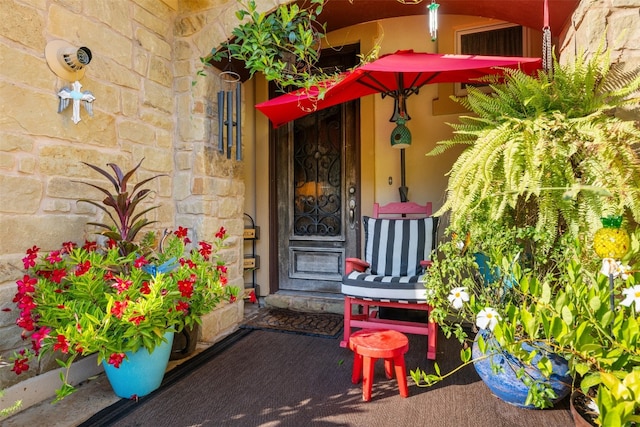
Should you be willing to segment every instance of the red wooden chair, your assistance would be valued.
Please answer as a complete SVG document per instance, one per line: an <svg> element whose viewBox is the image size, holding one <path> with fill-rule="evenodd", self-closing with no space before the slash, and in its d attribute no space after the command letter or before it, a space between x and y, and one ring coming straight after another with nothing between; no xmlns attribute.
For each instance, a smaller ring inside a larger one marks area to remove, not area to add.
<svg viewBox="0 0 640 427"><path fill-rule="evenodd" d="M436 359L437 324L430 320L430 306L426 304L426 290L423 279L425 268L429 266L432 253L437 241L437 218L431 216L432 206L430 202L423 206L412 202L398 202L380 206L376 203L373 210L373 217L363 217L365 236L365 259L347 258L341 290L344 295L344 336L341 346L347 347L352 328L377 329L390 329L406 333L423 335L427 335L427 358L432 360ZM383 318L379 315L379 309L388 308L416 310L426 312L425 321L415 320L398 320Z"/></svg>

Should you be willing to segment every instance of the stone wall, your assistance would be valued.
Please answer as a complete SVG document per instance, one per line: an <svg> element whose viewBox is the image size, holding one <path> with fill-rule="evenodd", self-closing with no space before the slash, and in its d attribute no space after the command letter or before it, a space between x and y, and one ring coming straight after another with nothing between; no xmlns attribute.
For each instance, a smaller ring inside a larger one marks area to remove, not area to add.
<svg viewBox="0 0 640 427"><path fill-rule="evenodd" d="M640 0L582 0L572 16L571 21L563 35L563 41L560 51L560 63L567 63L577 56L583 54L591 56L599 49L608 50L612 62L622 63L625 69L640 69ZM640 122L640 107L618 111L616 115L627 120L634 120Z"/></svg>
<svg viewBox="0 0 640 427"><path fill-rule="evenodd" d="M196 79L201 57L223 39L228 26L219 24L221 17L233 24L227 16L234 1L184 2L148 0L91 1L69 0L3 0L0 5L0 176L0 354L5 360L21 345L20 330L14 325L17 314L12 302L16 279L22 275L22 258L27 248L36 245L46 251L55 249L64 241L80 242L91 236L86 222L103 220L101 213L89 204L76 204L78 198L100 199L100 194L75 181L81 180L103 185L105 179L80 162L88 162L103 167L108 163L115 163L127 170L145 158L134 182L159 173L167 175L150 183L153 193L148 204L161 206L149 214L157 229L185 226L193 230L192 240L211 240L220 226L225 226L231 236L222 255L229 265L230 284L243 286L241 269L244 190L242 179L243 163L222 156L213 148L218 129L210 120L216 116L215 96L220 83L211 77ZM71 119L71 107L59 114L57 92L71 83L56 76L47 65L44 54L46 43L57 39L89 48L94 55L80 83L95 96L92 117L82 108L80 121L76 126ZM18 377L6 367L0 370L0 389L40 372L42 367L35 367ZM181 3L199 5L200 11L174 9ZM217 29L203 32L197 26L205 22Z"/></svg>
<svg viewBox="0 0 640 427"><path fill-rule="evenodd" d="M583 52L588 55L592 55L600 47L610 50L612 62L623 62L629 67L640 67L640 0L582 0L571 18L571 21L564 34L563 41L560 51L561 62L567 62Z"/></svg>

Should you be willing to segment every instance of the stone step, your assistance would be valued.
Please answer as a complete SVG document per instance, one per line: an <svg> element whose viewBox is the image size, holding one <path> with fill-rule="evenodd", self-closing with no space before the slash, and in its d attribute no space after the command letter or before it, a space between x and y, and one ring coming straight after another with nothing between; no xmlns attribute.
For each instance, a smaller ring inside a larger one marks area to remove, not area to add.
<svg viewBox="0 0 640 427"><path fill-rule="evenodd" d="M343 314L344 308L344 299L342 294L320 293L297 291L279 291L274 294L267 295L264 299L266 307L290 309L290 310L308 312L325 312Z"/></svg>

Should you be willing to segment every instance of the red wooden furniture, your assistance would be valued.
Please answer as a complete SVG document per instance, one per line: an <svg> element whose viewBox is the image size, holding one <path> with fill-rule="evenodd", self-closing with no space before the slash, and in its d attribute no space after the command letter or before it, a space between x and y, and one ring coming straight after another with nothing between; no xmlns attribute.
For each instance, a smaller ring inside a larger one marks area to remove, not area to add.
<svg viewBox="0 0 640 427"><path fill-rule="evenodd" d="M411 334L427 335L427 358L433 361L436 357L437 335L437 324L430 320L431 307L426 304L426 291L423 282L424 269L429 266L431 253L435 248L437 236L437 218L431 217L432 206L430 202L423 206L412 202L392 203L384 206L374 205L373 218L364 218L366 239L365 248L365 260L347 257L342 287L344 297L344 336L340 345L345 348L349 342L352 328L379 329L389 329ZM408 309L426 312L425 321L384 319L379 316L379 307ZM413 270L411 261L399 258L407 256L405 246L409 246L423 258L413 257ZM396 265L389 267L391 263L402 265L401 271L406 274L397 274ZM394 222L381 223L385 218ZM388 249L386 254L380 254L384 249ZM393 237L396 241L386 242ZM373 265L377 260L379 265Z"/></svg>
<svg viewBox="0 0 640 427"><path fill-rule="evenodd" d="M404 334L391 330L382 330L372 331L362 330L354 333L349 340L349 347L354 353L354 362L352 374L352 383L357 384L363 376L363 401L371 401L372 386L374 378L374 367L376 359L384 359L385 373L388 379L393 378L394 369L401 397L408 397L408 390L404 357L409 348L408 339Z"/></svg>

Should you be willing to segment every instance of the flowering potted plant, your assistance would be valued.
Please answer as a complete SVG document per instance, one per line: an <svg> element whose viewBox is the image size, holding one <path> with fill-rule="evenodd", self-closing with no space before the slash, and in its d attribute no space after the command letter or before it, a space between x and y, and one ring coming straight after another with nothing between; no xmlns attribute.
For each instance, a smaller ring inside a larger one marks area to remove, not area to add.
<svg viewBox="0 0 640 427"><path fill-rule="evenodd" d="M481 247L456 236L442 246L454 260L434 260L435 271L446 272L451 281L444 285L437 275L429 278L434 288L428 286L429 302L435 307L433 312L446 335L454 334L465 344L461 354L462 365L476 363L481 359L489 359L495 373L512 370L526 390L526 404L541 408L550 406L558 397L559 381L552 369L556 356L566 360L568 373L575 379L566 385L582 394L592 394L597 411L593 416L601 425L630 425L640 419L640 228L633 233L629 251L622 261L597 257L592 248L576 239L566 240L561 249L550 254L555 269L543 272L532 268L531 260L515 260L508 248L517 248L517 244L496 245L490 255L490 271L494 282L488 284L484 281L477 258L467 252ZM437 369L435 375L417 370L411 373L416 383L431 385L454 372L441 375ZM481 332L472 346L469 342L470 326ZM506 363L496 363L496 357L506 353L510 354Z"/></svg>
<svg viewBox="0 0 640 427"><path fill-rule="evenodd" d="M43 254L36 246L28 249L23 261L26 273L17 283L17 292L14 300L19 310L18 324L23 330L23 338L30 340L31 346L14 355L13 370L18 374L28 369L31 358L55 352L59 364L68 370L77 357L97 353L98 363L118 369L134 354L143 349L150 354L173 339L173 333L201 322L200 316L212 310L223 300L234 301L239 289L227 286L226 265L215 255L225 242L226 231L221 227L213 244L202 241L192 246L187 229L180 227L172 233L166 231L160 239L155 232L148 232L138 243L133 240L139 230L150 222L135 213L136 206L149 192L136 185L131 195L127 192L127 182L139 165L125 175L113 164L114 176L99 168L89 165L109 178L117 190L115 195L92 184L107 194L104 203L115 210L118 220L116 229L107 226L102 245L88 240L80 246L70 242L63 243L60 249ZM63 384L57 392L57 401L74 391L65 374L61 376ZM140 396L153 390L145 390L122 396L114 387L115 392L122 397ZM161 370L162 375L169 356L169 352Z"/></svg>

